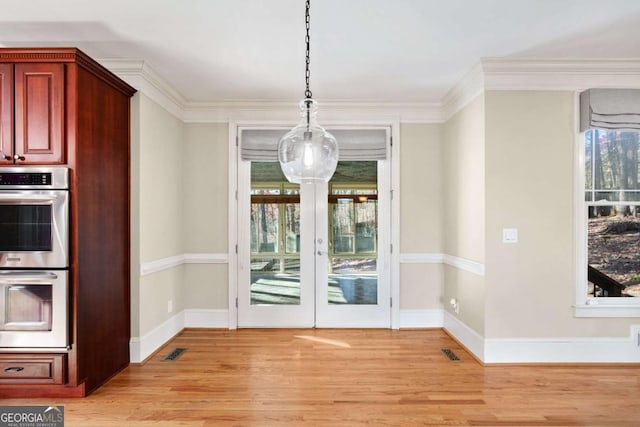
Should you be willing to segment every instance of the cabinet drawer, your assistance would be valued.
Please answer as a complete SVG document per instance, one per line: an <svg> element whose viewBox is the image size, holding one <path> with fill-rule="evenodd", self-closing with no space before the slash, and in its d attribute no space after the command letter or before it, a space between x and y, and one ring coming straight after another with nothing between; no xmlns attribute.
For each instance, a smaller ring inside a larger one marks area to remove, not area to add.
<svg viewBox="0 0 640 427"><path fill-rule="evenodd" d="M0 383L30 383L59 384L63 383L66 359L66 354L49 355L29 354L11 355L13 354L0 354Z"/></svg>

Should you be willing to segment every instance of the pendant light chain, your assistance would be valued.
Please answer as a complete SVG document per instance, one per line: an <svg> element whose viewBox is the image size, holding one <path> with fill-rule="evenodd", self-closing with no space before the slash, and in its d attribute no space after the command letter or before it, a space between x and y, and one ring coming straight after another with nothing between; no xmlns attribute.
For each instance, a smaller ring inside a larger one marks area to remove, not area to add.
<svg viewBox="0 0 640 427"><path fill-rule="evenodd" d="M310 0L306 0L306 13L305 17L306 31L306 35L305 39L306 45L306 66L305 77L306 83L305 98L310 99L312 98L312 93L310 90L310 39L309 31L310 29Z"/></svg>
<svg viewBox="0 0 640 427"><path fill-rule="evenodd" d="M278 147L278 158L283 174L289 182L298 184L307 183L314 184L327 183L335 173L339 157L338 146L336 138L319 125L316 118L317 110L317 103L312 98L312 93L310 89L310 0L306 0L306 11L305 18L306 32L305 41L306 45L305 74L306 89L304 93L305 97L299 104L301 119L299 123L279 140Z"/></svg>

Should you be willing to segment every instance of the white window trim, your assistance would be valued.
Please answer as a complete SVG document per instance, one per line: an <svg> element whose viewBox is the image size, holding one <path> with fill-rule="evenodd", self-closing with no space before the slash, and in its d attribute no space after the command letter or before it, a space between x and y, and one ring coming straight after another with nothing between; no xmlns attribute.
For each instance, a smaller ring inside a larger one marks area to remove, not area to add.
<svg viewBox="0 0 640 427"><path fill-rule="evenodd" d="M575 121L576 137L574 145L574 204L576 279L575 288L576 293L575 306L575 317L622 318L640 318L640 298L632 298L608 297L592 298L588 297L587 264L587 221L585 213L586 202L584 200L584 163L585 159L584 152L584 132L579 132L579 94L575 96Z"/></svg>

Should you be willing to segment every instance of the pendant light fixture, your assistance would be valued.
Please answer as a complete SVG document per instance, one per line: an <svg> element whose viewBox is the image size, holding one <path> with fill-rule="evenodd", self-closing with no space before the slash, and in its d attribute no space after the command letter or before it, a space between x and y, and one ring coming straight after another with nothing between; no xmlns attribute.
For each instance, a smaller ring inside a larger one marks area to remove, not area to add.
<svg viewBox="0 0 640 427"><path fill-rule="evenodd" d="M306 32L305 42L306 46L306 67L305 78L306 84L305 97L300 103L301 118L300 122L280 139L278 147L278 157L283 173L291 183L315 183L328 182L334 174L338 160L338 148L336 140L332 135L319 125L316 118L317 112L317 102L312 99L312 93L310 89L310 38L309 34L310 26L310 0L306 0L306 12L305 16Z"/></svg>

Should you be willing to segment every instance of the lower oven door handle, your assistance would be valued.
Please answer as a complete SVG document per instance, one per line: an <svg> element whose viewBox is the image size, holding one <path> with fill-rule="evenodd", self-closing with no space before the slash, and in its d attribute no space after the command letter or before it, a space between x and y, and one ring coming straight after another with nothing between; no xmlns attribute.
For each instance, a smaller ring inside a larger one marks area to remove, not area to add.
<svg viewBox="0 0 640 427"><path fill-rule="evenodd" d="M50 283L51 279L56 279L59 277L55 273L49 272L42 272L10 271L0 271L0 283L21 283L38 284L36 282Z"/></svg>

